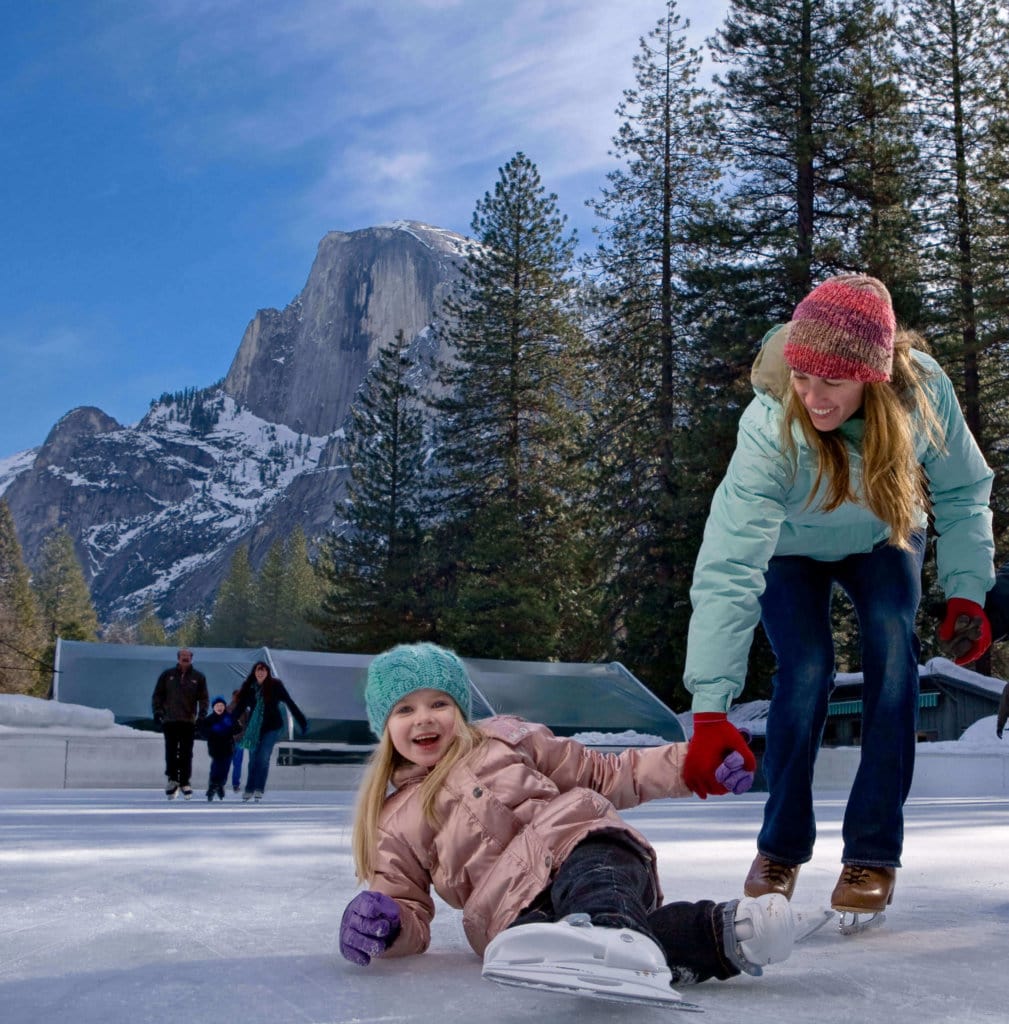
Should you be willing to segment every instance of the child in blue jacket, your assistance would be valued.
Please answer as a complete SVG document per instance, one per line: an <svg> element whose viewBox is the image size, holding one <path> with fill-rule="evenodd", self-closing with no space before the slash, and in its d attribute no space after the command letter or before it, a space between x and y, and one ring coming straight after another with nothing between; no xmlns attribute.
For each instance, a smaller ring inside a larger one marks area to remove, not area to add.
<svg viewBox="0 0 1009 1024"><path fill-rule="evenodd" d="M241 729L241 725L235 716L227 710L227 705L223 696L218 695L213 698L211 711L200 723L200 734L207 742L211 763L207 795L207 800L212 801L215 795L220 799L224 800L224 786L227 780L235 747L235 736Z"/></svg>

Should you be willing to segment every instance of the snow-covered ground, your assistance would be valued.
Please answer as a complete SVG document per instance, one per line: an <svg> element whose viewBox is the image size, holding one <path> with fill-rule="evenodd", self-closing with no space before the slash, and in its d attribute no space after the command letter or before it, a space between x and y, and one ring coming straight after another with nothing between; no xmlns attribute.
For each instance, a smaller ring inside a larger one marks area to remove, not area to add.
<svg viewBox="0 0 1009 1024"><path fill-rule="evenodd" d="M394 1022L446 1024L486 1014L495 1022L665 1020L675 1011L629 1007L494 986L480 979L479 962L465 943L459 913L439 904L428 954L358 969L335 952L340 913L356 890L349 849L353 791L270 791L262 805L244 805L229 790L224 803L166 801L159 788L144 789L0 790L0 1020L7 1024L164 1024ZM894 903L884 927L848 938L829 925L759 979L744 977L683 990L706 1010L696 1019L740 1024L835 1024L881 1020L891 1024L970 1024L1006 1020L1009 998L1001 969L1009 953L1009 796L913 797L907 804L905 854ZM625 813L658 849L667 900L737 897L753 853L765 795L752 793L739 797L659 801ZM839 870L844 792L816 792L819 835L814 860L801 870L796 904L825 906ZM95 710L9 697L0 699L0 736L77 729L97 734L120 730ZM994 739L994 719L983 719L950 747L1009 751Z"/></svg>

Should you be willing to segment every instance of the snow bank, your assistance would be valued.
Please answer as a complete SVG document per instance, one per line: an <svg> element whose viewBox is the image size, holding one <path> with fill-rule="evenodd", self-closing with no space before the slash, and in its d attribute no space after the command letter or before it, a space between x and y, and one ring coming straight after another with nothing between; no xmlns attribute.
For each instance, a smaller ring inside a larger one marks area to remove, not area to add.
<svg viewBox="0 0 1009 1024"><path fill-rule="evenodd" d="M23 695L0 694L0 731L23 730L58 730L63 734L69 732L87 735L124 733L135 734L135 730L116 724L112 710L57 702Z"/></svg>

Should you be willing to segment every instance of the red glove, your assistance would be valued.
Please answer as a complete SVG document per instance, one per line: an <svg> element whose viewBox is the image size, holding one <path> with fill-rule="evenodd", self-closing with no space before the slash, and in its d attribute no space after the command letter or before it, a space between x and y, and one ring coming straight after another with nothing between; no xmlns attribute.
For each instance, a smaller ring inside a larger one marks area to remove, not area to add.
<svg viewBox="0 0 1009 1024"><path fill-rule="evenodd" d="M937 636L944 654L958 665L966 665L976 660L987 650L993 640L990 623L982 607L972 601L960 598L952 598L947 601L945 617L937 631Z"/></svg>
<svg viewBox="0 0 1009 1024"><path fill-rule="evenodd" d="M721 795L727 793L727 788L716 778L716 771L730 752L737 751L742 757L742 767L749 772L756 771L756 759L741 733L728 722L726 713L706 712L693 715L693 733L683 765L683 779L688 788L702 799L706 799L708 795Z"/></svg>

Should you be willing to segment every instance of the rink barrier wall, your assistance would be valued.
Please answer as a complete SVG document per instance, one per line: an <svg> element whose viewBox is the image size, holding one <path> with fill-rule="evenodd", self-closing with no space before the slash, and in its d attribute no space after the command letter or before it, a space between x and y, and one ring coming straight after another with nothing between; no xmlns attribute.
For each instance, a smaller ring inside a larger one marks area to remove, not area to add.
<svg viewBox="0 0 1009 1024"><path fill-rule="evenodd" d="M135 736L89 736L36 733L0 733L0 789L82 789L163 787L164 781L163 737L154 733L139 733ZM930 752L927 744L919 744L911 796L1009 795L1009 743L1005 752ZM304 743L281 742L275 749L267 787L279 790L355 790L364 769L363 764L280 764L291 746L305 747ZM815 772L814 790L841 791L849 789L859 762L859 747L821 748ZM205 790L210 769L205 742L196 741L192 784L197 794Z"/></svg>
<svg viewBox="0 0 1009 1024"><path fill-rule="evenodd" d="M0 789L82 789L163 787L165 782L163 738L157 733L142 733L136 737L126 736L104 737L42 735L37 734L0 734ZM277 763L287 746L279 743L274 750L267 786L279 790L355 789L365 768L362 764L283 765ZM210 762L205 743L197 740L194 749L192 783L195 793L204 793L208 782ZM243 785L248 763L246 756L243 772Z"/></svg>

